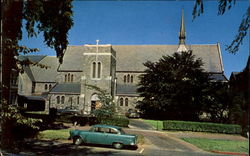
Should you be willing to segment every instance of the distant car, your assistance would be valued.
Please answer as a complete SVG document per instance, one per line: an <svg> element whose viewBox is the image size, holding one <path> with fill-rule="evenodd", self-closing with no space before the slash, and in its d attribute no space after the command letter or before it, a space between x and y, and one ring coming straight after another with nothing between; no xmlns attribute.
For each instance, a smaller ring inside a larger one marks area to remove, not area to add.
<svg viewBox="0 0 250 156"><path fill-rule="evenodd" d="M133 109L129 109L125 114L126 117L131 118L139 118L140 116L140 114L137 110Z"/></svg>
<svg viewBox="0 0 250 156"><path fill-rule="evenodd" d="M137 147L137 136L135 135L129 135L124 132L121 127L106 125L95 125L91 127L89 131L77 130L71 130L69 140L72 139L73 139L73 144L78 145L83 144L81 143L97 144L108 145L112 145L114 148L119 149L123 148L125 146L130 146Z"/></svg>
<svg viewBox="0 0 250 156"><path fill-rule="evenodd" d="M67 107L64 109L57 109L57 115L81 115L81 112L74 107Z"/></svg>

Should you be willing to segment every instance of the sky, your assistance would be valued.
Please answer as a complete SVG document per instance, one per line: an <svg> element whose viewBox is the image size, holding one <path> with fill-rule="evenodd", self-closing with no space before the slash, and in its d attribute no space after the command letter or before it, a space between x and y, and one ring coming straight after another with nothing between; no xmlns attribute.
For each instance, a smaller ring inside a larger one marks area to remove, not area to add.
<svg viewBox="0 0 250 156"><path fill-rule="evenodd" d="M73 18L74 24L68 34L69 45L73 45L96 44L96 39L100 40L99 44L124 45L158 45L165 44L169 45L178 44L179 40L178 35L180 27L181 13L182 8L184 9L186 34L186 44L215 44L220 43L224 68L224 72L227 78L229 78L232 71L240 72L245 68L249 54L249 31L242 44L239 51L235 55L225 51L226 45L229 45L233 40L238 30L242 18L246 11L250 1L248 0L236 1L236 4L228 11L223 15L218 15L218 5L217 1L204 1L204 13L200 16L192 20L192 11L196 0L184 1L173 0L159 1L130 1L115 0L111 1L73 1ZM25 45L31 48L38 48L41 50L35 55L43 55L56 56L55 50L54 50L46 46L43 42L43 35L41 34L36 38L27 38L27 34L24 30L23 38L20 44Z"/></svg>

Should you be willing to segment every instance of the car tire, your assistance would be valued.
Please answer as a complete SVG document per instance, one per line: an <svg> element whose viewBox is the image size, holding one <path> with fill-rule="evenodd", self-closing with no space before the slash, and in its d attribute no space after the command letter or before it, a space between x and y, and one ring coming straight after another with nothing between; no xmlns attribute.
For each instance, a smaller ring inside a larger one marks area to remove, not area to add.
<svg viewBox="0 0 250 156"><path fill-rule="evenodd" d="M113 147L116 149L122 149L123 148L123 144L121 143L113 143Z"/></svg>
<svg viewBox="0 0 250 156"><path fill-rule="evenodd" d="M79 137L74 137L73 140L73 144L76 145L81 145L83 142L82 138L78 136Z"/></svg>

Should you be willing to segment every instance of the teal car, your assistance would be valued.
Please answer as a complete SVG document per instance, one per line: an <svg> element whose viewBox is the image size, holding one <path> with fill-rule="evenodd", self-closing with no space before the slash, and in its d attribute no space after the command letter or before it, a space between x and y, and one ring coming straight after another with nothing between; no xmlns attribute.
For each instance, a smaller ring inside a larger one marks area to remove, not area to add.
<svg viewBox="0 0 250 156"><path fill-rule="evenodd" d="M121 127L116 126L104 125L95 125L91 127L89 131L79 130L71 130L69 139L71 139L73 140L73 144L78 145L82 144L83 143L93 144L112 145L114 148L119 149L123 148L125 146L132 146L137 147L137 136L135 135L129 135L124 132Z"/></svg>

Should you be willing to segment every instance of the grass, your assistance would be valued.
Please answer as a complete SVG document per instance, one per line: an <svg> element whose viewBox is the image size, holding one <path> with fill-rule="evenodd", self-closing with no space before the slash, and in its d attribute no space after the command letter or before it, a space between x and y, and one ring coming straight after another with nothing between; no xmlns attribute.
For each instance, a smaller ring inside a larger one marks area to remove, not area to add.
<svg viewBox="0 0 250 156"><path fill-rule="evenodd" d="M242 141L224 140L213 139L197 138L183 138L181 139L196 146L206 151L218 151L229 152L233 152L248 153L249 151L249 145L248 141Z"/></svg>
<svg viewBox="0 0 250 156"><path fill-rule="evenodd" d="M143 119L143 121L151 125L157 129L158 130L162 130L163 128L163 121L159 120L149 120Z"/></svg>
<svg viewBox="0 0 250 156"><path fill-rule="evenodd" d="M43 139L58 140L67 140L69 136L69 133L70 129L63 129L59 130L46 130L39 133L39 139Z"/></svg>

